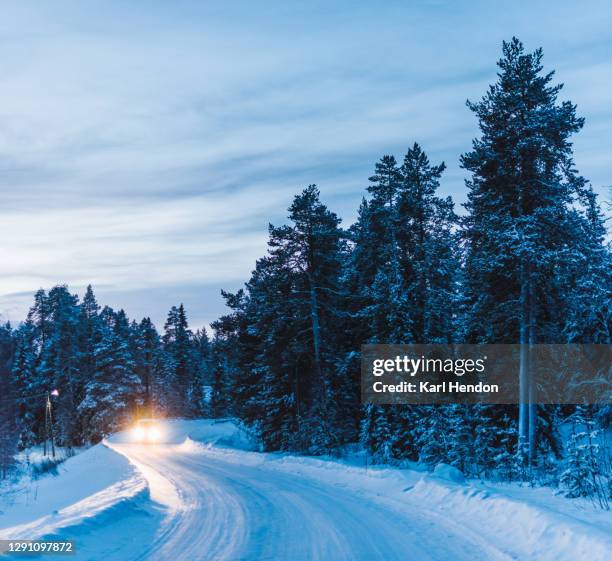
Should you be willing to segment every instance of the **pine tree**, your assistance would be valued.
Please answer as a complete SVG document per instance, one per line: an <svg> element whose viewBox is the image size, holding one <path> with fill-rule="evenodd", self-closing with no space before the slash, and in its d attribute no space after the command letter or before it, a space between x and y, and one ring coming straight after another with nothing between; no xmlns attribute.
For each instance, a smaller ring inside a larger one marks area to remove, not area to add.
<svg viewBox="0 0 612 561"><path fill-rule="evenodd" d="M14 342L11 324L0 325L0 480L5 479L15 463L15 454L17 450L19 435L17 408L17 398L13 375L11 369L14 352Z"/></svg>
<svg viewBox="0 0 612 561"><path fill-rule="evenodd" d="M373 462L378 463L386 463L393 459L392 445L389 436L392 429L389 420L391 409L389 406L379 406L368 404L365 408L363 421L361 425L361 430L360 441L363 447L371 454Z"/></svg>
<svg viewBox="0 0 612 561"><path fill-rule="evenodd" d="M194 346L196 354L197 365L199 372L199 389L200 397L198 398L201 404L199 414L210 417L211 413L212 385L213 383L213 356L211 343L206 329L203 327L195 332L194 337Z"/></svg>
<svg viewBox="0 0 612 561"><path fill-rule="evenodd" d="M139 378L143 393L142 397L144 414L145 417L154 417L156 411L167 411L170 407L167 398L167 390L164 386L163 371L163 363L161 341L158 333L150 318L146 317L133 329L134 335L134 350L135 370Z"/></svg>
<svg viewBox="0 0 612 561"><path fill-rule="evenodd" d="M370 184L367 189L372 196L369 208L374 229L379 230L379 235L384 242L379 248L379 258L381 262L387 265L391 274L390 283L400 291L401 287L400 276L400 252L398 242L398 230L400 223L400 218L398 210L398 195L400 184L402 178L395 158L391 155L386 155L376 164L374 175L369 178Z"/></svg>
<svg viewBox="0 0 612 561"><path fill-rule="evenodd" d="M135 364L130 343L130 327L124 311L115 312L107 306L100 312L100 338L94 349L95 363L94 377L86 385L84 398L78 407L84 422L83 436L88 441L96 442L109 433L118 429L126 423L139 401L142 392L139 379L135 372Z"/></svg>
<svg viewBox="0 0 612 561"><path fill-rule="evenodd" d="M312 184L295 198L289 210L289 224L278 227L270 226L269 254L257 262L255 270L245 290L234 295L224 294L234 312L212 325L216 331L216 346L226 348L230 340L237 351L224 356L236 356L233 373L217 361L218 382L229 379L235 396L234 408L244 420L258 429L267 449L296 449L319 453L329 449L347 436L351 423L335 423L346 418L345 412L338 412L351 402L346 385L337 374L336 359L340 302L343 298L340 281L343 247L339 219L320 202L318 189ZM218 386L213 394L218 403Z"/></svg>
<svg viewBox="0 0 612 561"><path fill-rule="evenodd" d="M79 414L81 410L80 405L85 398L87 390L87 384L95 377L96 371L96 347L100 342L102 332L99 317L100 306L98 304L91 285L88 285L83 300L79 306L78 321L77 325L78 367L80 381L79 385L79 389L75 398L79 412L78 424L81 430L84 425L84 421Z"/></svg>
<svg viewBox="0 0 612 561"><path fill-rule="evenodd" d="M419 450L419 459L420 461L433 467L439 463L449 463L449 453L452 445L451 440L450 425L446 408L441 405L422 406L416 428L417 435L417 443Z"/></svg>
<svg viewBox="0 0 612 561"><path fill-rule="evenodd" d="M352 295L348 300L350 319L346 322L353 350L363 343L439 343L452 341L455 328L453 311L456 307L459 267L456 229L457 221L451 198L442 199L436 195L445 164L431 165L422 148L416 143L408 151L400 168L393 156L384 156L377 165L368 190L373 198L362 203L357 222L349 231L353 249L346 262L345 291ZM419 414L419 408L397 408L384 414L391 430L384 435L395 458L414 458L417 454L411 432ZM365 439L375 448L382 446L373 435ZM369 430L375 430L375 422L368 422Z"/></svg>
<svg viewBox="0 0 612 561"><path fill-rule="evenodd" d="M584 218L581 222L582 231L580 232L581 250L574 253L573 258L566 260L561 285L558 289L564 296L559 298L563 305L558 307L559 322L564 322L564 332L569 342L584 343L610 344L612 340L612 257L610 250L610 242L606 243L606 230L603 214L597 202L597 197L588 184L581 194L584 207Z"/></svg>
<svg viewBox="0 0 612 561"><path fill-rule="evenodd" d="M41 350L39 369L46 391L59 390L59 395L54 412L59 430L56 435L59 444L69 446L81 444L79 423L78 406L84 391L84 380L79 369L78 320L78 297L69 292L66 286L56 286L49 291L46 302L48 311L45 327L40 332L47 331L43 335L44 343Z"/></svg>
<svg viewBox="0 0 612 561"><path fill-rule="evenodd" d="M28 321L35 327L37 340L36 341L36 352L40 353L49 335L50 324L51 322L50 317L51 311L50 311L48 298L46 293L42 288L34 294L34 303L28 314Z"/></svg>
<svg viewBox="0 0 612 561"><path fill-rule="evenodd" d="M418 343L451 343L455 327L452 313L457 299L456 286L459 263L457 252L457 237L453 230L457 223L451 198L440 199L436 194L445 164L431 165L427 156L416 142L405 156L401 170L401 184L398 197L398 215L402 218L398 235L402 256L402 269L411 318L411 340Z"/></svg>
<svg viewBox="0 0 612 561"><path fill-rule="evenodd" d="M366 236L360 240L375 248L372 263L353 262L358 271L364 266L368 268L374 267L371 282L365 290L365 296L369 296L368 316L370 321L370 342L394 343L409 342L412 325L410 312L406 295L407 289L405 279L401 271L402 259L399 236L404 217L400 215L399 195L402 176L394 156L386 155L375 165L375 174L368 179L371 183L367 190L373 196L360 218L367 220ZM367 253L359 249L358 257L365 257Z"/></svg>
<svg viewBox="0 0 612 561"><path fill-rule="evenodd" d="M221 293L230 312L211 324L215 334L213 340L213 368L214 374L211 401L213 416L220 417L232 413L251 426L257 422L258 414L252 405L254 396L257 394L260 380L259 372L253 368L258 354L258 338L250 319L251 301L245 290L241 289L234 294L222 290Z"/></svg>
<svg viewBox="0 0 612 561"><path fill-rule="evenodd" d="M328 449L338 436L330 422L336 415L330 380L335 359L334 322L340 297L339 278L341 271L342 233L339 227L340 219L320 202L320 195L316 186L310 185L300 195L296 196L289 210L290 225L270 228L270 261L291 283L290 287L294 330L301 318L309 318L301 325L305 336L292 341L293 353L297 360L296 365L289 365L287 375L291 376L291 366L301 376L297 390L304 406L303 427L307 438L312 444L311 451L316 452Z"/></svg>
<svg viewBox="0 0 612 561"><path fill-rule="evenodd" d="M567 452L566 468L561 474L560 483L565 495L570 498L589 497L603 509L609 509L609 501L612 497L610 481L610 472L606 473L603 467L605 465L600 444L600 432L597 428L590 408L586 406L578 406L571 418L572 426L572 432L569 442Z"/></svg>
<svg viewBox="0 0 612 561"><path fill-rule="evenodd" d="M189 328L186 313L182 303L178 308L174 306L170 310L164 328L163 343L167 358L166 365L169 377L173 386L172 391L174 395L173 406L174 414L192 417L201 414L203 405L203 391L202 372L198 359L193 334Z"/></svg>
<svg viewBox="0 0 612 561"><path fill-rule="evenodd" d="M499 444L495 447L493 459L493 464L497 475L501 480L511 481L518 478L521 470L521 466L517 452L517 441L518 443L516 424L512 419L505 415L494 429L497 434Z"/></svg>
<svg viewBox="0 0 612 561"><path fill-rule="evenodd" d="M464 474L468 476L473 474L473 466L478 462L478 458L474 452L474 436L470 424L470 407L462 404L450 404L445 406L446 417L447 417L449 444L447 454L447 460L450 465L457 468Z"/></svg>
<svg viewBox="0 0 612 561"><path fill-rule="evenodd" d="M42 401L31 396L42 396L46 390L44 380L40 377L36 366L38 362L35 350L36 328L29 318L14 332L15 350L12 366L12 377L15 390L17 422L19 433L18 445L21 449L34 445L37 441L37 436L40 432L40 424L43 418Z"/></svg>
<svg viewBox="0 0 612 561"><path fill-rule="evenodd" d="M537 449L537 409L530 397L533 393L526 346L538 343L564 342L563 322L555 311L564 298L560 272L571 269L571 262L589 250L583 236L587 218L580 206L587 193L586 181L574 170L570 137L581 129L584 121L576 115L576 107L568 101L556 103L562 85L551 85L553 73L543 74L541 48L528 55L519 39L504 43L498 78L479 103L467 103L478 119L482 137L473 142L472 151L462 156L462 166L471 173L464 233L467 247L465 270L466 303L470 310L465 327L465 342L498 343L522 343L520 383L519 434L522 449L532 462Z"/></svg>

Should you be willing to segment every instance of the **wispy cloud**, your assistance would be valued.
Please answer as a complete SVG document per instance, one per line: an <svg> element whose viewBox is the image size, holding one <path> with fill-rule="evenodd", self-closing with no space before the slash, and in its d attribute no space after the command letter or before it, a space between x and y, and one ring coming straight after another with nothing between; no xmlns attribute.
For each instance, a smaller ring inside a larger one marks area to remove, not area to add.
<svg viewBox="0 0 612 561"><path fill-rule="evenodd" d="M368 2L272 2L260 7L250 2L160 2L68 2L20 3L5 9L0 24L2 87L0 91L0 219L5 234L0 249L0 311L15 321L23 318L31 290L63 281L78 289L92 282L112 305L125 306L132 316L149 312L159 324L171 301L190 300L194 322L207 322L222 310L218 288L239 286L265 249L267 223L282 221L293 194L311 181L319 184L325 199L350 223L374 163L385 152L400 156L415 139L422 143L434 161L446 160L448 167L441 189L461 202L465 195L458 158L477 133L474 118L465 107L465 98L478 99L495 76L501 41L516 34L531 48L544 46L546 66L557 68L559 80L566 82L565 95L577 103L588 124L575 141L577 167L600 189L611 183L612 115L609 105L612 10L605 1L587 7L571 2L495 6L488 2L460 3L428 1L379 5Z"/></svg>

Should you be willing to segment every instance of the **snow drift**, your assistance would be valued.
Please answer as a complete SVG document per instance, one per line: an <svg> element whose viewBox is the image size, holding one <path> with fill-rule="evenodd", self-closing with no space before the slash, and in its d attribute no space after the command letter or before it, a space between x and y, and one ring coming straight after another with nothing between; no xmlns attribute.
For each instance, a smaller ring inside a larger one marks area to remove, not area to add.
<svg viewBox="0 0 612 561"><path fill-rule="evenodd" d="M58 475L45 477L32 481L22 480L10 494L0 498L0 539L30 539L56 533L63 528L75 526L112 508L130 501L146 499L147 487L145 478L126 458L117 454L101 443L82 453L68 459L58 466Z"/></svg>

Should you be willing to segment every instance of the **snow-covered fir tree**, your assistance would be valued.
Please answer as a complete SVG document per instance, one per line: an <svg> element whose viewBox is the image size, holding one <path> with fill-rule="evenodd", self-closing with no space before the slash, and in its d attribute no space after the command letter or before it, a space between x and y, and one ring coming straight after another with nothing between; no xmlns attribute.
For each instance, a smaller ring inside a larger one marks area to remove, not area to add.
<svg viewBox="0 0 612 561"><path fill-rule="evenodd" d="M521 343L524 349L536 343L561 343L567 341L567 330L584 330L585 310L570 309L580 302L591 307L578 293L594 293L593 284L601 273L599 264L593 271L583 265L590 260L601 261L601 233L589 184L576 171L572 158L571 136L582 128L584 120L577 116L575 106L569 101L557 102L562 86L553 84L553 72L543 73L541 48L529 54L517 38L503 44L503 55L498 64L498 79L479 102L467 103L478 119L481 136L473 142L472 150L461 157L462 166L469 171L467 214L463 231L466 246L464 294L467 310L464 332L465 341L476 343ZM535 462L538 448L538 406L530 401L532 377L525 350L521 357L519 425L520 451L530 463ZM601 314L606 307L601 298L597 298L598 310L588 313ZM565 324L570 317L573 327Z"/></svg>
<svg viewBox="0 0 612 561"><path fill-rule="evenodd" d="M17 409L18 405L14 374L11 369L15 350L15 345L11 326L8 323L0 326L0 480L7 477L16 462L15 457L19 442L19 419Z"/></svg>
<svg viewBox="0 0 612 561"><path fill-rule="evenodd" d="M175 415L193 417L201 414L203 405L203 386L201 361L197 351L193 333L189 328L185 308L182 303L178 307L173 306L169 312L164 328L164 333L162 340L165 353L165 360L166 376L171 382L166 388L168 402L171 404L171 410Z"/></svg>
<svg viewBox="0 0 612 561"><path fill-rule="evenodd" d="M587 497L598 503L600 507L607 509L612 498L612 475L609 471L610 458L604 456L610 452L602 446L602 432L598 427L591 407L579 405L571 418L572 428L566 453L565 468L560 477L560 485L565 495L570 498Z"/></svg>

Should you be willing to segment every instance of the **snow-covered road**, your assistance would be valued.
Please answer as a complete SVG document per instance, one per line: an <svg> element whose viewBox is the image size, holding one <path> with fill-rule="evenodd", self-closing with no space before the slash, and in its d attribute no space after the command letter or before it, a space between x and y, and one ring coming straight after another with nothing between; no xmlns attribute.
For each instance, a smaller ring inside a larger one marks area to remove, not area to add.
<svg viewBox="0 0 612 561"><path fill-rule="evenodd" d="M417 511L402 513L371 500L367 496L342 487L268 468L265 462L255 465L242 465L232 454L226 461L222 455L207 452L206 448L178 451L176 446L138 446L118 443L114 448L124 454L145 471L154 497L159 501L166 501L170 513L158 535L141 559L161 560L252 561L366 561L485 560L510 559L478 536L455 523ZM179 495L175 497L167 487L168 480Z"/></svg>
<svg viewBox="0 0 612 561"><path fill-rule="evenodd" d="M0 539L71 539L76 547L75 561L198 561L451 561L608 561L612 551L612 513L594 509L588 502L556 498L550 489L461 480L448 465L430 475L415 465L412 470L366 465L359 450L340 460L255 452L257 444L231 420L166 421L164 444L146 445L135 443L128 430L61 463L57 476L21 482L10 491L0 492Z"/></svg>

